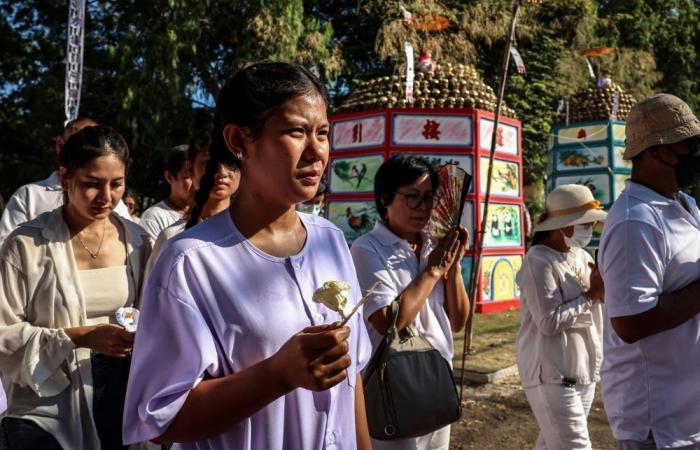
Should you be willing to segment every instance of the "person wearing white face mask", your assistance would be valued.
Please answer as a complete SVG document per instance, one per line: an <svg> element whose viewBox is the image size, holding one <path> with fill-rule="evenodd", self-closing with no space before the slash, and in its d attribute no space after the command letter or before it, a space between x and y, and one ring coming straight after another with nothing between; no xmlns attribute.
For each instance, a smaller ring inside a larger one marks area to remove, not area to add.
<svg viewBox="0 0 700 450"><path fill-rule="evenodd" d="M553 190L547 197L546 210L537 223L532 244L515 279L521 290L521 325L516 341L518 367L523 387L540 429L540 433L534 446L534 450L592 449L587 427L587 418L593 399L602 359L602 321L603 282L590 254L583 249L590 243L594 224L605 220L606 215L587 187L578 185L563 185Z"/></svg>

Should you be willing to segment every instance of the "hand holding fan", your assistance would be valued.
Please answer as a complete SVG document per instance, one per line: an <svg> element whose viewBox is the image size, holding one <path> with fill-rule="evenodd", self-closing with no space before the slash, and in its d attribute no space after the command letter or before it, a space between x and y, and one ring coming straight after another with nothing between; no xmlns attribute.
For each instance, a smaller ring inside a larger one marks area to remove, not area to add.
<svg viewBox="0 0 700 450"><path fill-rule="evenodd" d="M439 186L437 194L438 198L434 204L428 224L428 229L431 236L437 239L441 239L450 232L459 227L466 198L472 178L466 171L455 164L447 164L442 166L438 170Z"/></svg>

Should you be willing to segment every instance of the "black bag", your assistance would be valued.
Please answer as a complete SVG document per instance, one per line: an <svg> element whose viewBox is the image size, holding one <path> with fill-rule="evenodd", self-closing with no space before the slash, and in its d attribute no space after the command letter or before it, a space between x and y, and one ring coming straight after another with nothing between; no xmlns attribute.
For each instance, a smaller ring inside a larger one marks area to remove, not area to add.
<svg viewBox="0 0 700 450"><path fill-rule="evenodd" d="M390 327L382 342L372 356L363 377L366 413L371 437L380 440L389 440L421 436L439 429L458 420L462 414L458 394L451 367L442 355L421 335L410 327L398 333L396 325L400 302L394 301L391 306Z"/></svg>

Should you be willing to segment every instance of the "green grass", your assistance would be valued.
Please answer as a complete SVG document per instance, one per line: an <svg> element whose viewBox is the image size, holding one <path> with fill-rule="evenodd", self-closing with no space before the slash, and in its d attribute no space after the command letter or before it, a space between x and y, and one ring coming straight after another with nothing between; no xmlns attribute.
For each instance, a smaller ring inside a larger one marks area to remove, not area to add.
<svg viewBox="0 0 700 450"><path fill-rule="evenodd" d="M519 328L520 320L519 310L514 310L484 315L480 314L474 315L472 353L467 355L465 363L466 369L480 373L490 373L516 364L515 339ZM454 353L453 364L455 368L462 368L462 352L464 344L464 334L461 332L454 335Z"/></svg>

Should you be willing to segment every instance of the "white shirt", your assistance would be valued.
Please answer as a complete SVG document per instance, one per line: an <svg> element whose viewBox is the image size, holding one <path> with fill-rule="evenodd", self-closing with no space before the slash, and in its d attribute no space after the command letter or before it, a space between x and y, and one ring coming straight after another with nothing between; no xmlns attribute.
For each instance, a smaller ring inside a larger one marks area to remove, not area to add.
<svg viewBox="0 0 700 450"><path fill-rule="evenodd" d="M365 293L376 281L381 283L364 306L364 315L374 349L384 339L369 322L369 317L378 310L390 305L426 267L429 256L435 246L435 242L422 233L423 243L419 260L411 249L407 241L395 235L381 222L377 221L372 231L360 237L353 243L351 251L360 284ZM450 324L445 308L445 293L444 284L441 279L436 285L414 321L413 325L441 354L452 365L453 343Z"/></svg>
<svg viewBox="0 0 700 450"><path fill-rule="evenodd" d="M47 179L20 187L10 198L0 220L0 245L10 233L20 225L37 217L43 213L57 208L63 205L64 197L64 192L61 186L58 172L54 171ZM113 210L122 217L131 220L131 217L125 204L121 200Z"/></svg>
<svg viewBox="0 0 700 450"><path fill-rule="evenodd" d="M152 439L162 434L179 412L189 393L205 377L221 377L247 368L273 355L292 336L308 326L332 323L340 318L339 314L312 300L313 292L329 279L351 283L350 304L354 304L361 295L352 261L342 232L326 219L299 213L308 234L304 247L297 255L286 258L275 257L260 250L243 237L226 210L168 240L147 281L142 300L139 324L134 347L124 415L124 441L129 443ZM357 313L350 321L349 354L352 360L347 379L329 390L317 392L299 388L276 400L221 434L193 442L174 445L176 449L258 450L319 450L329 448L341 450L356 450L355 407L355 377L370 358L371 348L362 317Z"/></svg>
<svg viewBox="0 0 700 450"><path fill-rule="evenodd" d="M166 241L185 230L187 221L183 218L164 229L159 235L154 244L146 266L146 277L149 275L163 248Z"/></svg>
<svg viewBox="0 0 700 450"><path fill-rule="evenodd" d="M604 341L605 355L602 368L602 387L606 412L616 439L642 441L652 432L658 448L680 447L700 442L700 333L700 315L674 328L649 336L629 345L617 336L609 323L609 318L641 314L657 306L659 294L675 292L700 278L700 214L693 198L681 193L692 212L687 211L679 202L665 197L644 186L628 181L626 187L609 212L600 247L599 262L606 289L605 300L606 327Z"/></svg>
<svg viewBox="0 0 700 450"><path fill-rule="evenodd" d="M171 207L167 202L163 200L155 204L146 210L141 216L140 224L149 234L152 244L156 241L161 232L168 227L183 218L182 212Z"/></svg>
<svg viewBox="0 0 700 450"><path fill-rule="evenodd" d="M89 348L77 348L63 329L88 325L86 297L75 261L68 228L64 221L61 208L43 214L14 230L0 250L0 371L9 402L6 416L30 420L54 436L63 449L98 449L99 443L92 413L93 385ZM141 289L143 269L150 250L150 245L146 233L137 225L119 216L124 229L127 246L127 268L132 282L127 289L131 290L130 301L135 301ZM123 287L105 286L106 290L123 291Z"/></svg>
<svg viewBox="0 0 700 450"><path fill-rule="evenodd" d="M600 303L591 304L583 293L589 289L590 269L588 263L594 259L582 248L571 248L569 252L562 253L543 245L536 245L530 248L516 277L516 281L521 288L521 325L516 341L518 367L523 387L527 388L545 384L561 384L564 377L576 380L576 384L590 384L599 380L599 371L602 359L602 309Z"/></svg>

